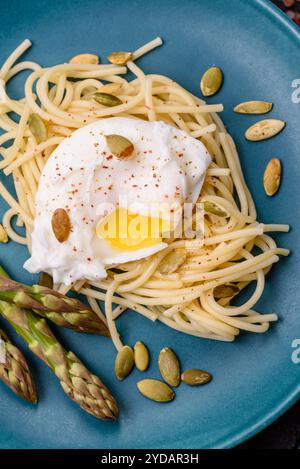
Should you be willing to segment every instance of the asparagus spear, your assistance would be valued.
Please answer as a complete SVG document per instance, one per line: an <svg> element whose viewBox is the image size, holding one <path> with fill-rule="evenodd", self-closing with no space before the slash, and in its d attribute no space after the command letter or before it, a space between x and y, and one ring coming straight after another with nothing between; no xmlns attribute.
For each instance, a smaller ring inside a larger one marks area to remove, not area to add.
<svg viewBox="0 0 300 469"><path fill-rule="evenodd" d="M52 370L58 378L63 389L68 396L82 407L87 412L98 418L105 419L116 419L118 415L118 408L116 403L109 391L97 376L93 375L73 353L65 350L55 337L44 319L36 316L32 311L18 307L14 304L10 304L4 301L0 301L0 314L7 319L14 328L23 338L27 343L32 352L41 358Z"/></svg>
<svg viewBox="0 0 300 469"><path fill-rule="evenodd" d="M32 403L37 403L37 396L35 386L28 366L25 358L20 350L15 346L11 342L3 330L0 328L0 338L4 345L4 363L0 363L0 379L16 393L20 397Z"/></svg>
<svg viewBox="0 0 300 469"><path fill-rule="evenodd" d="M100 335L109 336L109 332L107 327L94 311L76 299L68 297L46 287L39 285L28 286L14 281L7 277L5 272L0 265L0 299L24 308L32 309L35 313L52 321L57 325L69 328L79 332L95 333Z"/></svg>

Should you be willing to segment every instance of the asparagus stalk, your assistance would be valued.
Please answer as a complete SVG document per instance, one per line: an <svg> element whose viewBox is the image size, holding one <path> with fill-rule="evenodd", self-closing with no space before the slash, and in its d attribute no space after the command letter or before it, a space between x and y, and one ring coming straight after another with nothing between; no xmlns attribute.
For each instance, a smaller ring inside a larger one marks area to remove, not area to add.
<svg viewBox="0 0 300 469"><path fill-rule="evenodd" d="M0 338L4 344L4 363L0 363L0 379L20 397L29 402L36 404L37 402L37 396L35 387L32 376L25 358L21 351L17 347L13 345L4 331L0 328Z"/></svg>
<svg viewBox="0 0 300 469"><path fill-rule="evenodd" d="M27 343L32 352L42 359L52 370L58 378L63 389L68 396L87 412L100 419L116 419L118 415L118 408L114 398L98 377L92 374L76 356L71 352L66 351L57 340L48 326L44 318L37 317L32 311L22 308L4 301L0 301L0 314L9 321L14 328L23 338Z"/></svg>
<svg viewBox="0 0 300 469"><path fill-rule="evenodd" d="M107 327L94 311L76 299L68 297L46 287L39 285L28 286L14 281L7 277L5 272L0 265L0 300L15 304L20 307L31 309L37 314L50 320L59 326L69 328L79 332L95 333L101 335L108 336L110 335Z"/></svg>

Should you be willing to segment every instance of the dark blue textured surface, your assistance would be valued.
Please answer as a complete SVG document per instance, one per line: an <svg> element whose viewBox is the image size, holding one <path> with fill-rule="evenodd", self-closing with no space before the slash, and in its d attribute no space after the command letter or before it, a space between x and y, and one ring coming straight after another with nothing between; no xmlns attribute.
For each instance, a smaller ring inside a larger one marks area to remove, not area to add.
<svg viewBox="0 0 300 469"><path fill-rule="evenodd" d="M25 56L46 65L59 63L80 52L96 52L103 58L114 50L131 50L161 34L166 44L138 62L147 72L169 75L194 93L199 94L199 78L207 67L216 64L225 71L225 79L222 91L208 102L224 102L225 110L222 117L237 141L245 174L256 201L260 219L266 222L285 222L294 226L290 234L277 236L281 245L292 248L293 255L276 266L268 280L264 296L257 307L258 311L277 312L281 320L265 335L242 334L236 343L226 344L199 340L177 333L158 323L154 324L130 312L119 320L119 327L125 342L133 345L139 338L148 344L152 354L152 361L147 377L158 376L156 364L157 353L162 346L171 345L181 358L183 367L204 367L213 373L215 381L201 389L192 389L183 385L178 389L175 401L167 405L154 404L138 394L134 385L141 376L136 370L124 383L118 383L112 372L115 353L109 339L81 335L59 329L58 336L97 372L117 396L122 411L119 423L103 423L87 415L65 397L57 380L47 368L27 351L26 355L32 366L38 387L40 401L37 407L29 406L16 397L0 383L0 448L50 448L215 447L233 446L264 427L286 409L299 395L300 366L291 362L291 341L300 336L299 305L299 266L300 238L299 227L300 135L299 128L300 106L291 102L291 81L299 77L298 60L300 48L300 36L293 24L267 2L260 0L191 0L179 1L163 0L141 1L94 0L34 1L2 0L0 6L1 26L0 33L0 62L26 37L33 39L34 47ZM244 141L243 132L257 117L238 116L231 111L234 104L249 99L265 99L275 103L272 116L286 119L286 130L273 140L256 144ZM263 195L262 174L267 161L274 155L282 159L284 167L282 189L272 200ZM12 243L0 247L1 262L16 279L26 281L33 279L21 268L28 252ZM16 80L10 88L20 96L22 81ZM7 207L1 201L1 215ZM11 333L18 344L23 343Z"/></svg>

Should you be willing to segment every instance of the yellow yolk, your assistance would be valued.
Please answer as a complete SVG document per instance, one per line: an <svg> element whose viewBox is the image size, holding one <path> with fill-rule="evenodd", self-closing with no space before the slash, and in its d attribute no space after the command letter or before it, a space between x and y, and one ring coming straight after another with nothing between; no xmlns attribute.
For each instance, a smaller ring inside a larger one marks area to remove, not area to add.
<svg viewBox="0 0 300 469"><path fill-rule="evenodd" d="M152 246L158 243L162 242L163 233L171 231L170 228L171 222L158 217L150 217L130 212L126 209L120 208L115 211L110 213L104 218L99 221L96 227L96 233L99 238L108 240L114 248L122 251L135 250L141 249Z"/></svg>

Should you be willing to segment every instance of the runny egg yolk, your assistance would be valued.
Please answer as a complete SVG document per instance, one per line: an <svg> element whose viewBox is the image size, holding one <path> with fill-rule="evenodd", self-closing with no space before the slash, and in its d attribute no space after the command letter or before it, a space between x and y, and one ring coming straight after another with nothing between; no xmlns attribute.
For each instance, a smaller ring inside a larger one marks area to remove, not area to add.
<svg viewBox="0 0 300 469"><path fill-rule="evenodd" d="M151 217L131 212L124 208L118 208L99 221L96 227L96 233L99 238L105 239L110 243L112 247L121 251L137 250L152 246L160 243L165 235L171 231L172 225L172 220L159 217Z"/></svg>

